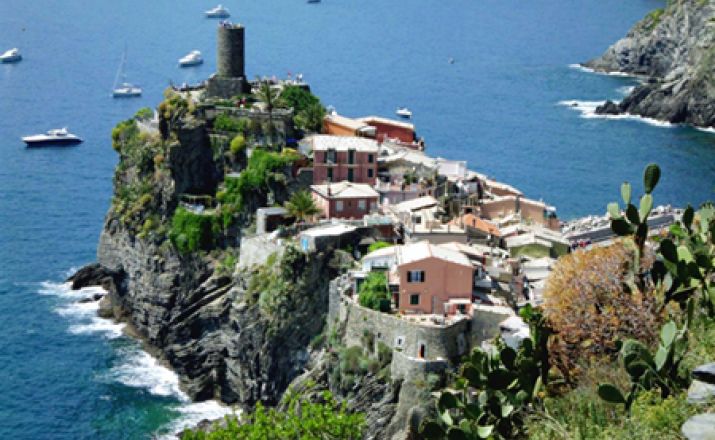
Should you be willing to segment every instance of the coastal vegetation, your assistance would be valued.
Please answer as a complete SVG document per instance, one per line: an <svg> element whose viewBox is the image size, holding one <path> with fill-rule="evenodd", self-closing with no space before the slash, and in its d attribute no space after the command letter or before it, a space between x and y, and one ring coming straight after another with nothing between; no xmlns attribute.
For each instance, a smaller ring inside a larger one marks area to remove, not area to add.
<svg viewBox="0 0 715 440"><path fill-rule="evenodd" d="M195 213L181 206L176 209L172 219L169 234L169 238L180 253L185 254L201 250L208 250L212 248L215 242L214 238L220 231L216 215L211 214Z"/></svg>
<svg viewBox="0 0 715 440"><path fill-rule="evenodd" d="M286 149L279 153L256 148L249 158L247 166L237 177L225 176L223 188L216 195L217 200L221 203L221 214L224 227L228 227L233 224L236 216L242 210L244 202L252 197L268 194L275 185L284 185L286 176L280 171L300 158L294 150Z"/></svg>
<svg viewBox="0 0 715 440"><path fill-rule="evenodd" d="M320 132L324 116L326 112L319 98L304 88L297 86L285 86L281 94L278 105L285 108L293 108L295 125L302 130L313 132Z"/></svg>
<svg viewBox="0 0 715 440"><path fill-rule="evenodd" d="M388 312L390 309L390 297L386 274L383 272L370 272L359 288L359 303L363 306L374 310L378 310Z"/></svg>
<svg viewBox="0 0 715 440"><path fill-rule="evenodd" d="M321 393L319 401L314 402L289 391L285 400L285 409L266 408L259 402L253 411L237 416L225 418L224 426L217 426L209 432L187 430L181 436L181 440L216 440L253 439L257 440L278 439L310 440L319 439L334 439L357 440L361 438L365 425L365 418L363 414L350 412L344 402L340 402L328 391Z"/></svg>
<svg viewBox="0 0 715 440"><path fill-rule="evenodd" d="M316 205L310 193L306 190L298 191L292 194L289 200L285 203L285 207L291 217L295 218L298 222L306 222L320 212L319 208Z"/></svg>

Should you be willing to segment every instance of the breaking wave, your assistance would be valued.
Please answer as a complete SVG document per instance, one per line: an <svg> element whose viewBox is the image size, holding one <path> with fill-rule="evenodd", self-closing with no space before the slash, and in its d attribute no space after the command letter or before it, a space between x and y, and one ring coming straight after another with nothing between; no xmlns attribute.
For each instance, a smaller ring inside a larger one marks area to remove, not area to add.
<svg viewBox="0 0 715 440"><path fill-rule="evenodd" d="M192 402L180 388L178 375L142 349L138 342L126 338L128 343L120 343L115 352L117 356L113 366L98 375L97 380L109 383L119 383L128 387L143 389L156 396L176 399L176 403L167 405L167 411L176 414L176 418L155 433L159 438L174 439L174 434L186 428L195 426L204 419L214 420L235 412L230 408L225 406L216 401ZM97 334L108 339L116 339L124 337L123 331L125 324L98 317L99 302L93 300L96 296L106 294L105 290L100 287L89 287L72 291L70 283L41 282L38 294L54 296L62 299L53 311L69 321L68 333L79 335Z"/></svg>
<svg viewBox="0 0 715 440"><path fill-rule="evenodd" d="M596 108L606 102L604 101L591 101L569 100L558 101L558 105L565 106L580 112L582 118L591 119L596 119L633 120L649 124L654 126L667 128L677 126L669 122L630 114L621 114L617 115L601 114L596 114Z"/></svg>

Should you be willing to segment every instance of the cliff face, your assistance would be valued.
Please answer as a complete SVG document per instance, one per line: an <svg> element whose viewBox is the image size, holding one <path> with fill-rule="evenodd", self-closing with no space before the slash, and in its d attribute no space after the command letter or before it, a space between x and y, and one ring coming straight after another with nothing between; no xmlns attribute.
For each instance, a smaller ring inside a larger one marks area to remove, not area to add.
<svg viewBox="0 0 715 440"><path fill-rule="evenodd" d="M614 44L600 57L585 63L586 67L605 72L622 72L650 77L645 83L637 88L616 107L608 104L599 110L604 113L629 113L676 123L686 123L704 127L715 127L715 0L671 0L664 9L654 11L633 27L625 37Z"/></svg>

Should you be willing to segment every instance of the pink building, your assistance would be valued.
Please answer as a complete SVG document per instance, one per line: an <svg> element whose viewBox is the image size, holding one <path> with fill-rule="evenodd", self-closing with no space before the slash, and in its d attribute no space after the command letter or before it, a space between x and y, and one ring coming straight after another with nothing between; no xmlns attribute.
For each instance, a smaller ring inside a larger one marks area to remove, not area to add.
<svg viewBox="0 0 715 440"><path fill-rule="evenodd" d="M357 137L322 135L314 135L309 140L313 153L313 184L344 181L374 184L377 177L377 159L379 148L377 142L372 139Z"/></svg>
<svg viewBox="0 0 715 440"><path fill-rule="evenodd" d="M467 257L461 252L434 245L424 241L401 246L397 250L397 270L399 277L399 291L398 308L400 312L434 314L470 313L471 309L474 278L474 267Z"/></svg>
<svg viewBox="0 0 715 440"><path fill-rule="evenodd" d="M377 210L379 194L369 185L344 181L337 183L330 183L322 185L311 185L312 196L316 204L322 211L322 216L326 218L348 218L361 219L365 215Z"/></svg>

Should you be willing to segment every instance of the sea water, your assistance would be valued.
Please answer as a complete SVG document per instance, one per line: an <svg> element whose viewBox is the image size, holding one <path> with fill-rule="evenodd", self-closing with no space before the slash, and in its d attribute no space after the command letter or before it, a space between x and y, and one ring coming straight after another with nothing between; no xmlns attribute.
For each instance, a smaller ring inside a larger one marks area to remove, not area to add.
<svg viewBox="0 0 715 440"><path fill-rule="evenodd" d="M111 200L112 176L117 157L110 144L111 127L143 106L156 106L169 83L198 82L215 70L215 21L204 18L202 12L215 4L177 1L0 0L0 51L19 46L25 58L18 64L0 66L0 372L0 437L19 439L138 439L167 434L206 417L219 417L227 411L215 402L191 403L179 388L177 376L141 350L138 343L122 336L121 325L95 317L95 304L78 302L93 291L71 292L63 281L72 270L94 260L102 220ZM592 74L570 65L598 56L644 15L664 2L652 0L515 1L511 0L360 0L326 0L314 5L301 0L221 1L233 13L232 20L246 25L246 61L248 76L302 74L324 103L349 116L378 115L392 117L398 105L411 108L419 135L426 139L429 154L468 161L471 168L522 189L527 196L555 205L562 219L603 212L607 202L617 199L622 180L638 182L645 163L660 162L664 174L655 194L655 203L696 204L713 197L715 182L715 134L651 121L594 117L594 106L606 99L620 99L638 80L621 76ZM64 125L86 141L71 148L26 149L19 137ZM128 79L144 87L142 98L111 99L111 87L126 46ZM206 61L201 67L179 69L178 59L193 49L202 51Z"/></svg>

